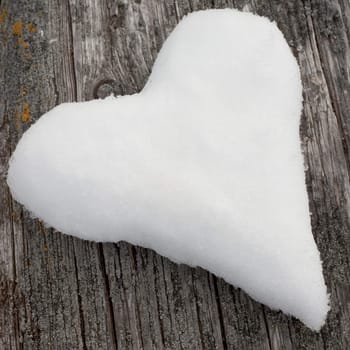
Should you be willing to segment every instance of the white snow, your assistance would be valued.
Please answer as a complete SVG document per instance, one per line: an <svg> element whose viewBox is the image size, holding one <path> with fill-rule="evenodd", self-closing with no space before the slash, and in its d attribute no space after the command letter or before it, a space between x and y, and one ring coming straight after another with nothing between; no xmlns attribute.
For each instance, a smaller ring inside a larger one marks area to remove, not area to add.
<svg viewBox="0 0 350 350"><path fill-rule="evenodd" d="M175 29L160 52L147 85L139 94L80 103L63 104L48 112L23 135L12 157L8 174L8 183L15 199L48 224L63 232L86 239L98 241L126 241L153 249L174 261L205 268L245 291L258 301L297 317L312 329L319 330L324 323L329 306L319 253L312 236L299 135L299 122L302 105L302 88L297 63L277 26L266 18L227 9L198 12L186 17Z"/></svg>

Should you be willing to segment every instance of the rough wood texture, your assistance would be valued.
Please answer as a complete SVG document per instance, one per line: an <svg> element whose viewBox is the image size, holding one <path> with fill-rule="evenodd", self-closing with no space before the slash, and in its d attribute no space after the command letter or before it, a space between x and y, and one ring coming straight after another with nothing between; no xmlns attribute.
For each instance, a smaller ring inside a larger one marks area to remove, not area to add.
<svg viewBox="0 0 350 350"><path fill-rule="evenodd" d="M0 349L276 349L350 349L350 226L349 215L350 203L349 160L350 138L350 72L350 4L348 0L217 0L213 1L187 0L49 0L0 0L0 277ZM98 244L79 240L45 228L39 221L31 218L27 211L12 200L5 182L8 159L22 133L44 112L63 101L86 100L110 94L129 94L140 90L144 85L160 47L177 22L189 11L214 7L233 7L267 16L278 23L300 64L304 89L304 110L301 121L301 138L305 155L306 174L314 235L322 256L327 285L331 294L332 308L325 326L319 334L311 332L298 321L255 302L244 293L205 271L177 265L151 251L126 244Z"/></svg>

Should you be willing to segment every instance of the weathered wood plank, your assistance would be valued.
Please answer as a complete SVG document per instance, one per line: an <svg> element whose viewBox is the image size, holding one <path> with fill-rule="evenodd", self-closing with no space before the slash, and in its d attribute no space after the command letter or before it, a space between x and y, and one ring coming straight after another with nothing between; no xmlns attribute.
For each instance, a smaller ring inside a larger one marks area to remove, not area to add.
<svg viewBox="0 0 350 350"><path fill-rule="evenodd" d="M350 192L349 172L350 122L349 84L350 42L350 2L343 0L306 0L302 1L254 0L180 0L168 1L146 0L86 0L18 1L0 0L0 287L0 349L278 349L350 349L350 249L349 218ZM299 61L304 89L304 110L301 122L301 138L305 156L306 175L314 235L323 259L327 285L331 294L332 309L326 325L320 334L313 333L296 320L256 303L244 293L205 271L177 265L149 250L125 244L98 244L79 240L48 229L11 199L5 181L8 159L23 131L42 114L58 103L106 96L112 92L118 95L137 92L143 87L161 45L181 18L190 11L228 6L258 13L276 21Z"/></svg>

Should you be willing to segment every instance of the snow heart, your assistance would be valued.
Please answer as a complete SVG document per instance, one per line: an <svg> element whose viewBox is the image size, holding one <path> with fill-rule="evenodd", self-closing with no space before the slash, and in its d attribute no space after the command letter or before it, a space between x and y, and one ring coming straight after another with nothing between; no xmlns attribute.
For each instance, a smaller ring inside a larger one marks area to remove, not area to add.
<svg viewBox="0 0 350 350"><path fill-rule="evenodd" d="M175 261L205 268L244 290L256 300L297 317L312 329L319 330L324 322L328 309L328 298L322 272L320 257L312 235L299 136L299 121L302 104L300 75L296 61L279 29L266 18L226 9L198 12L186 17L175 29L160 52L147 85L139 94L90 102L62 104L46 114L23 135L12 157L8 175L8 183L14 198L48 224L63 232L94 241L125 241L151 248Z"/></svg>

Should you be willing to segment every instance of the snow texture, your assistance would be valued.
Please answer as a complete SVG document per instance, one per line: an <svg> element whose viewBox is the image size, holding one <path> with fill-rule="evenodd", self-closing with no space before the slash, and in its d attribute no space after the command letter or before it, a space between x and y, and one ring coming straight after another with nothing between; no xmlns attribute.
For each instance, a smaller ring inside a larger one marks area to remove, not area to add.
<svg viewBox="0 0 350 350"><path fill-rule="evenodd" d="M299 134L299 123L302 104L302 88L298 66L283 36L275 24L262 17L227 9L196 12L183 19L165 43L154 65L153 72L142 92L129 96L79 103L62 104L48 112L23 135L12 157L8 174L8 183L14 198L45 222L58 230L84 239L115 242L123 240L152 249L176 262L205 268L245 291L258 301L297 317L313 330L319 330L324 323L329 306L319 254L312 235Z"/></svg>

